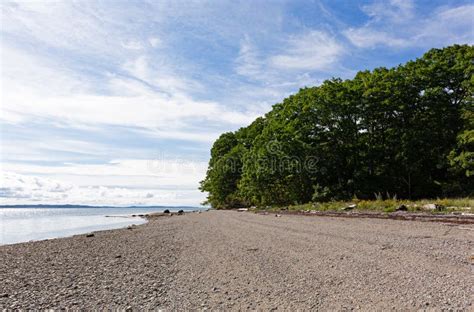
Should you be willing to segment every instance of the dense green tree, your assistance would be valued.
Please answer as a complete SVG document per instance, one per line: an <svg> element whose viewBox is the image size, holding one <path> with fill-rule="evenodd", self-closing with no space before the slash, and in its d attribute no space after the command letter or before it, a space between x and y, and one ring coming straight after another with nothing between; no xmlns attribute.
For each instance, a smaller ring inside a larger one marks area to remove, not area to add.
<svg viewBox="0 0 474 312"><path fill-rule="evenodd" d="M226 207L230 206L228 203L230 198L236 190L236 183L240 178L240 174L238 164L239 153L238 152L238 143L235 133L229 132L221 135L215 142L211 150L211 157L207 173L205 180L201 181L201 185L200 189L209 193L208 199L208 203L215 207Z"/></svg>
<svg viewBox="0 0 474 312"><path fill-rule="evenodd" d="M389 194L404 198L413 198L472 194L474 170L474 148L473 71L474 47L466 45L455 45L442 49L432 49L421 58L391 69L383 68L360 72L352 80L330 79L315 87L303 89L278 104L263 118L259 118L249 126L232 133L223 134L213 145L207 177L201 184L201 190L209 192L208 201L214 207L225 208L247 205L279 205L350 198L354 196L361 198L373 198L375 194Z"/></svg>
<svg viewBox="0 0 474 312"><path fill-rule="evenodd" d="M463 118L466 125L464 129L458 134L457 139L457 143L455 147L449 155L450 164L453 168L452 169L459 172L467 177L471 177L474 176L474 110L465 110L463 114Z"/></svg>
<svg viewBox="0 0 474 312"><path fill-rule="evenodd" d="M237 185L241 178L243 162L243 157L253 145L256 137L263 129L265 122L264 118L257 118L250 126L240 129L234 133L230 132L222 134L214 143L211 152L211 157L206 177L201 183L200 190L210 193L206 202L216 208L232 208L247 205L251 203L241 195L241 191L237 189Z"/></svg>

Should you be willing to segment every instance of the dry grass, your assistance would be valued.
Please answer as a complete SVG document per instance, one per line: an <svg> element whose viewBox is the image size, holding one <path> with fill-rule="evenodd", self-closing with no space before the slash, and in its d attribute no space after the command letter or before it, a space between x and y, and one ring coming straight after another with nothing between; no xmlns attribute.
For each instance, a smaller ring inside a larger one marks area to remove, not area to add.
<svg viewBox="0 0 474 312"><path fill-rule="evenodd" d="M408 200L391 199L379 200L363 200L355 199L351 201L341 201L319 202L310 203L299 205L291 205L287 207L261 207L256 210L266 210L277 211L284 208L293 211L305 211L309 210L326 211L337 211L356 203L356 208L353 210L362 211L371 211L392 212L397 210L397 208L403 205L411 212L428 211L434 213L447 213L457 211L472 213L474 213L474 198L445 198L443 199L438 199ZM439 205L442 209L433 211L422 208L428 204L432 204Z"/></svg>

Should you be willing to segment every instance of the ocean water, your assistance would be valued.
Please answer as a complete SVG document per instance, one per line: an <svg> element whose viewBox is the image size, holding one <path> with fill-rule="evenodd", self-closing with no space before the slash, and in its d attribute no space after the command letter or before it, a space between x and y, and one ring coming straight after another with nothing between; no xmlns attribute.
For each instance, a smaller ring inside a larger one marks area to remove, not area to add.
<svg viewBox="0 0 474 312"><path fill-rule="evenodd" d="M185 211L200 209L198 208L180 207L164 208L160 207L154 208L141 208L137 207L129 208L114 207L108 208L99 207L63 208L56 207L52 208L34 207L16 208L0 208L0 245L10 244L30 241L64 237L101 230L121 228L126 227L133 224L138 225L146 222L145 218L135 217L131 217L132 214L143 214L163 211L168 208L171 211L177 211L181 209Z"/></svg>

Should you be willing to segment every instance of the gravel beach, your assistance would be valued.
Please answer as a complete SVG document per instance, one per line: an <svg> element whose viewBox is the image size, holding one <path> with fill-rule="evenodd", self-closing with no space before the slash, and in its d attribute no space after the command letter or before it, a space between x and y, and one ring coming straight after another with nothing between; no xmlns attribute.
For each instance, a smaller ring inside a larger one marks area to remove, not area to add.
<svg viewBox="0 0 474 312"><path fill-rule="evenodd" d="M472 310L473 276L474 226L412 221L319 217L260 215L230 211L211 211L202 213L189 213L179 216L153 218L147 224L125 229L96 232L92 237L81 235L67 238L0 246L0 309L118 308L127 309L162 308L166 309L281 310Z"/></svg>

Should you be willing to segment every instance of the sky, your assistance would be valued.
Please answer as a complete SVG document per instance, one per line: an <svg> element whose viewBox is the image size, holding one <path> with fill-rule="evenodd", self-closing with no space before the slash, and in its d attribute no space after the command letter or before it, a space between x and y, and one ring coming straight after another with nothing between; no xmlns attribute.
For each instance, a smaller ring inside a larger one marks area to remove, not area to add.
<svg viewBox="0 0 474 312"><path fill-rule="evenodd" d="M418 57L430 49L456 44L474 44L474 3L470 1L383 0L245 1L166 1L156 0L132 1L112 0L14 1L2 0L0 50L1 55L0 204L171 205L199 205L207 196L197 189L205 175L213 141L223 132L234 131L268 112L272 106L305 86L315 86L332 77L352 78L357 71L379 67L392 67Z"/></svg>

